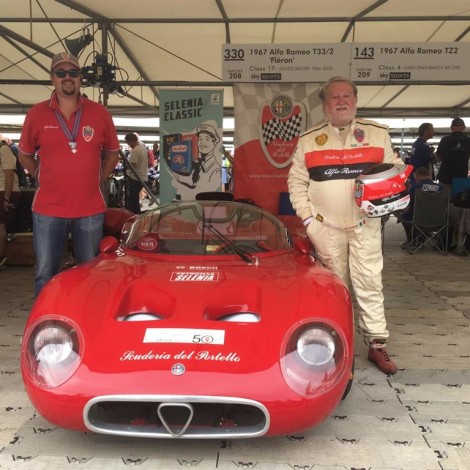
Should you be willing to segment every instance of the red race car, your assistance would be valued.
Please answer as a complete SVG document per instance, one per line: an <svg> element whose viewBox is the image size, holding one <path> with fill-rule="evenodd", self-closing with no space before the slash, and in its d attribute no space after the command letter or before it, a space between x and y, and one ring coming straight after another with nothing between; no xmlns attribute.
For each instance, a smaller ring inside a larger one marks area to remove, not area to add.
<svg viewBox="0 0 470 470"><path fill-rule="evenodd" d="M282 221L257 206L239 202L221 201L188 201L169 204L129 219L122 229L120 242L113 236L104 237L101 244L101 254L91 261L60 273L43 288L34 305L26 326L22 346L21 367L27 393L39 413L52 424L65 428L116 435L167 438L244 438L298 433L319 423L329 415L348 392L352 382L354 335L352 304L346 285L314 259L313 248L306 237L292 237Z"/></svg>

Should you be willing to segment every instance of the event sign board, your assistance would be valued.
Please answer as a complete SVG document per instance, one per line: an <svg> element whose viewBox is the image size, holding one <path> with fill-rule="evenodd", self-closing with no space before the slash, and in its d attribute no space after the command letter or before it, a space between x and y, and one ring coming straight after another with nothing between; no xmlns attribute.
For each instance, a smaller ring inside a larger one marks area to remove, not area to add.
<svg viewBox="0 0 470 470"><path fill-rule="evenodd" d="M427 43L351 43L329 44L228 44L222 46L223 80L233 82L284 82L288 83L305 82L323 82L334 76L346 76L357 82L411 83L444 81L449 82L468 82L470 75L470 43L457 42L447 43Z"/></svg>
<svg viewBox="0 0 470 470"><path fill-rule="evenodd" d="M339 44L244 44L225 44L222 49L223 61L223 80L237 82L312 82L312 77L316 77L314 81L325 81L332 76L349 75L350 65L350 48L348 44L343 43Z"/></svg>
<svg viewBox="0 0 470 470"><path fill-rule="evenodd" d="M470 43L389 43L367 44L351 44L352 50L351 73L350 78L354 81L373 81L377 82L410 81L428 82L445 81L451 82L456 81L468 81L470 74L470 63L468 59L470 52Z"/></svg>

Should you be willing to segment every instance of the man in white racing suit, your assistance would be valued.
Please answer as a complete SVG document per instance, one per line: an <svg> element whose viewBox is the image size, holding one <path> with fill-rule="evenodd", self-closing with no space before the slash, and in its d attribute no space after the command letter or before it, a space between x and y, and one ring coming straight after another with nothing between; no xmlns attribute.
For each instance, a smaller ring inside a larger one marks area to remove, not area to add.
<svg viewBox="0 0 470 470"><path fill-rule="evenodd" d="M317 255L326 266L353 288L359 308L357 324L369 347L368 359L376 364L383 373L395 374L398 368L388 355L385 344L389 334L386 325L381 277L383 262L380 218L367 218L359 209L354 200L354 179L372 165L380 163L404 163L393 152L387 128L373 121L356 118L357 88L350 80L340 77L334 77L324 84L320 92L325 120L307 131L300 137L289 173L288 184L291 202L297 214L303 221L308 235L315 247Z"/></svg>

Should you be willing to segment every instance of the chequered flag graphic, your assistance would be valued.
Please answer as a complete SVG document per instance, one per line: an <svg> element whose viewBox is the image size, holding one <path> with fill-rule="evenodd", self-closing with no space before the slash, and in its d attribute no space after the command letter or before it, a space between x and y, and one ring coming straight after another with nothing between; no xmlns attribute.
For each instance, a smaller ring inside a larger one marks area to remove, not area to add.
<svg viewBox="0 0 470 470"><path fill-rule="evenodd" d="M284 141L289 141L300 135L301 131L302 118L300 113L292 116L286 120L282 120L275 118L273 118L265 122L262 127L262 132L263 140L266 145L277 139L281 139Z"/></svg>

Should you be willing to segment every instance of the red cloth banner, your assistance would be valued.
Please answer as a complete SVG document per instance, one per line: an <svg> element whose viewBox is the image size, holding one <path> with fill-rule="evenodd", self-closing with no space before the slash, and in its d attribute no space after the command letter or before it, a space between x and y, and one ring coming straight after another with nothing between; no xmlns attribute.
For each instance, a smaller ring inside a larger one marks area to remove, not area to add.
<svg viewBox="0 0 470 470"><path fill-rule="evenodd" d="M279 214L279 205L280 193L287 191L287 176L299 136L314 123L322 119L321 103L318 96L319 86L315 84L272 84L257 84L238 84L234 87L235 145L234 180L234 195L236 199L245 198L251 199L257 204L275 214Z"/></svg>

